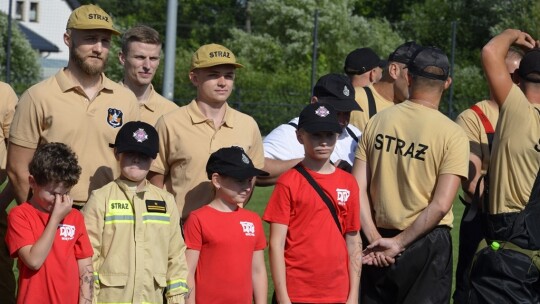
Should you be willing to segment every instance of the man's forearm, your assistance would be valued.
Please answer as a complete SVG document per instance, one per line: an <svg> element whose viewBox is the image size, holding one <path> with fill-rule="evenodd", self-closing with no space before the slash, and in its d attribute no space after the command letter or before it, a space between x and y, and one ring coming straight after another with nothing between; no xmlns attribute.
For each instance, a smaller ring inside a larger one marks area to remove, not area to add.
<svg viewBox="0 0 540 304"><path fill-rule="evenodd" d="M288 170L292 168L302 160L301 158L297 159L285 160L278 160L269 158L265 158L265 165L263 170L268 172L271 175L258 177L256 181L257 186L270 186L274 185L281 174Z"/></svg>

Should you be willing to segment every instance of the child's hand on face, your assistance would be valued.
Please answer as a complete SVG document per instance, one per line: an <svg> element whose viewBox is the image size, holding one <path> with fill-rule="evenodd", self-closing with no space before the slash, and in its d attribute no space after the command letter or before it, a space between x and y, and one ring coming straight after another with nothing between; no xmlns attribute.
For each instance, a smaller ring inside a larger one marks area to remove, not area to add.
<svg viewBox="0 0 540 304"><path fill-rule="evenodd" d="M68 214L69 214L72 208L73 202L72 198L67 194L56 194L55 197L55 203L53 208L52 215L58 217L59 220L61 220Z"/></svg>

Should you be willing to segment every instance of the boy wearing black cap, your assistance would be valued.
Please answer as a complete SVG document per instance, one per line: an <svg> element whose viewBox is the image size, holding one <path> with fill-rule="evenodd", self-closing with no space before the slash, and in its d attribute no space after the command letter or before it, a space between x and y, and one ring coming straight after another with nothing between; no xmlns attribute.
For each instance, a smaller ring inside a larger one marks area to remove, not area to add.
<svg viewBox="0 0 540 304"><path fill-rule="evenodd" d="M268 173L255 168L251 160L241 147L234 146L226 148L222 148L211 154L206 166L206 172L216 192L214 198L210 203L191 213L185 224L186 259L188 264L188 285L190 291L185 303L252 303L252 299L256 304L267 303L267 278L264 257L264 249L266 245L266 240L260 217L256 213L239 207L249 198L253 189L252 179L257 176L268 175Z"/></svg>
<svg viewBox="0 0 540 304"><path fill-rule="evenodd" d="M270 262L277 303L357 303L359 282L361 267L361 243L359 235L359 196L357 183L351 175L331 164L330 157L337 139L337 135L342 129L338 122L337 112L331 104L313 103L304 108L300 115L297 134L298 140L305 148L305 157L300 164L284 173L278 180L263 216L264 220L270 223Z"/></svg>
<svg viewBox="0 0 540 304"><path fill-rule="evenodd" d="M184 303L183 294L187 292L187 270L184 253L185 247L181 234L179 213L172 195L164 190L151 185L146 179L152 160L156 158L159 147L157 131L150 125L139 121L126 123L119 131L113 145L115 157L119 161L121 176L103 187L92 192L83 212L90 240L94 249L93 261L97 302L118 303L162 303L164 290L166 293L167 303Z"/></svg>
<svg viewBox="0 0 540 304"><path fill-rule="evenodd" d="M408 67L408 78L411 94L410 99L380 112L369 121L357 150L353 173L358 182L360 190L362 230L369 243L363 258L364 265L362 278L361 303L449 303L452 283L452 244L450 235L453 219L451 207L462 178L466 178L468 171L469 144L463 129L437 110L441 96L451 83L448 58L439 48L427 47L415 53Z"/></svg>
<svg viewBox="0 0 540 304"><path fill-rule="evenodd" d="M354 158L354 154L361 132L349 122L352 111L362 111L354 99L355 92L350 80L345 75L337 74L328 74L319 78L313 90L312 103L317 101L330 104L337 110L338 121L342 129L338 136L337 141L330 159L331 163L350 172ZM298 141L296 137L296 131L298 124L298 116L286 124L280 125L267 135L263 141L265 158L265 167L270 174L268 177L262 177L257 179L257 185L264 186L274 185L277 179L280 175L300 162L304 157L305 152L303 147Z"/></svg>

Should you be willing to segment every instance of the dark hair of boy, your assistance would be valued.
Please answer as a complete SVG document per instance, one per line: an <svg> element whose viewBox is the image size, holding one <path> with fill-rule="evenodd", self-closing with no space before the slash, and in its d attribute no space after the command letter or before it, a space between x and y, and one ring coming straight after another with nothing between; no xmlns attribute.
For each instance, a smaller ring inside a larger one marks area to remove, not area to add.
<svg viewBox="0 0 540 304"><path fill-rule="evenodd" d="M44 186L50 183L62 183L65 187L70 188L77 184L81 173L81 168L78 164L77 156L66 144L55 142L38 147L32 160L29 165L29 172L34 178L36 182L39 186Z"/></svg>

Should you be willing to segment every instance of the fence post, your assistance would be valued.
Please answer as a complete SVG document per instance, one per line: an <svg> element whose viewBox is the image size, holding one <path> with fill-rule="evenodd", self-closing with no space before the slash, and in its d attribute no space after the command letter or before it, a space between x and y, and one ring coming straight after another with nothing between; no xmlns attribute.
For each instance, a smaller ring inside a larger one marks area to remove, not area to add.
<svg viewBox="0 0 540 304"><path fill-rule="evenodd" d="M313 93L312 91L315 84L316 79L316 75L317 63L316 65L317 57L318 33L318 10L315 10L314 17L313 43L312 62L311 83L311 93Z"/></svg>

